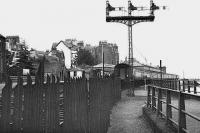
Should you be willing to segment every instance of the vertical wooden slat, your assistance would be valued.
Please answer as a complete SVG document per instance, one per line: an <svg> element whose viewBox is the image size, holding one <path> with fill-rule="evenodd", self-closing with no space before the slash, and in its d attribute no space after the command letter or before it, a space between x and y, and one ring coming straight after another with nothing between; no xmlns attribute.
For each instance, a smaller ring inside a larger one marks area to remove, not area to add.
<svg viewBox="0 0 200 133"><path fill-rule="evenodd" d="M24 106L23 121L23 132L29 133L33 132L33 125L32 120L34 104L33 106L32 102L32 96L33 98L32 93L33 89L32 88L32 80L30 76L31 75L27 75L27 85L24 89Z"/></svg>
<svg viewBox="0 0 200 133"><path fill-rule="evenodd" d="M72 121L72 90L73 90L71 81L70 79L65 77L64 82L64 88L65 86L64 91L64 111L65 109L64 114L64 132L69 132L69 133L73 132L72 129L73 129L72 124L73 126Z"/></svg>
<svg viewBox="0 0 200 133"><path fill-rule="evenodd" d="M56 76L52 75L51 74L52 82L48 90L47 91L47 99L48 117L47 115L48 119L47 123L48 127L47 132L55 132L57 131L59 127L58 128L59 124L59 117L58 106L59 108L58 101L58 94L56 85L55 81L55 77Z"/></svg>
<svg viewBox="0 0 200 133"><path fill-rule="evenodd" d="M2 90L2 98L1 96L2 104L2 109L0 125L0 129L1 133L7 133L11 131L10 123L11 119L10 113L12 112L10 112L11 102L10 104L11 100L12 84L12 82L10 78L8 77L7 76L5 86Z"/></svg>
<svg viewBox="0 0 200 133"><path fill-rule="evenodd" d="M13 132L19 133L21 132L22 124L22 103L23 87L23 79L19 76L18 78L17 85L14 89L14 107L13 122Z"/></svg>
<svg viewBox="0 0 200 133"><path fill-rule="evenodd" d="M54 113L55 121L55 131L53 132L57 132L56 133L61 131L60 128L59 117L60 107L59 103L60 105L60 92L59 87L60 83L60 79L58 76L57 79L56 85L54 89L55 101L54 101L55 115Z"/></svg>

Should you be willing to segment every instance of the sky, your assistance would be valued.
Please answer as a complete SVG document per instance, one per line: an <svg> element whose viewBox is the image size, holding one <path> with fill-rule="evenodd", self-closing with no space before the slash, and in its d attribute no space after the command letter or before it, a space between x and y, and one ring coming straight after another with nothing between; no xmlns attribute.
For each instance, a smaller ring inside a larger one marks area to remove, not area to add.
<svg viewBox="0 0 200 133"><path fill-rule="evenodd" d="M76 38L77 40L81 40L92 45L98 45L99 40L106 40L109 42L116 43L119 47L120 60L123 60L128 54L128 29L125 25L117 23L107 23L105 14L106 0L75 0L77 1L69 0L0 0L1 5L0 12L0 34L5 36L10 35L18 35L25 40L29 47L41 50L50 49L53 42L59 42L60 40L64 40L68 38ZM158 5L166 5L169 9L155 11L155 18L154 22L145 22L137 24L133 26L133 56L142 62L154 65L159 65L159 60L162 60L163 64L167 67L167 72L177 74L183 77L183 73L186 78L200 78L200 61L199 57L200 47L200 14L199 16L200 8L199 9L200 1L196 0L189 1L181 0L153 0ZM122 6L127 8L128 0L110 0L110 4L117 7ZM142 5L149 6L149 0L136 0L131 2L138 7ZM113 15L120 14L122 13L111 13ZM65 51L66 47L62 47L63 51ZM143 59L146 58L147 62Z"/></svg>

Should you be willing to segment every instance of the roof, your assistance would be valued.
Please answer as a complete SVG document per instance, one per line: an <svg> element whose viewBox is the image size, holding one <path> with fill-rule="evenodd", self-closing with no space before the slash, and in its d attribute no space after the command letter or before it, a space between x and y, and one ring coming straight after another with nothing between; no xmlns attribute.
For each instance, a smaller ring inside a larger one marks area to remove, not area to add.
<svg viewBox="0 0 200 133"><path fill-rule="evenodd" d="M5 37L4 36L0 34L0 38L4 38L5 40Z"/></svg>
<svg viewBox="0 0 200 133"><path fill-rule="evenodd" d="M69 71L86 71L84 69L78 68L73 68L69 69Z"/></svg>
<svg viewBox="0 0 200 133"><path fill-rule="evenodd" d="M114 68L115 66L116 65L110 64L104 64L104 68ZM103 63L99 63L101 64L98 64L92 67L95 68L102 68L103 67Z"/></svg>

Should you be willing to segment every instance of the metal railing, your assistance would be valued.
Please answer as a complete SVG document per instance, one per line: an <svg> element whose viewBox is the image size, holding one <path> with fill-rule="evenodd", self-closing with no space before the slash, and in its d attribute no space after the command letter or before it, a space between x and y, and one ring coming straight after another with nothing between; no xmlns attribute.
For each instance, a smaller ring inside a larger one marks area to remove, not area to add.
<svg viewBox="0 0 200 133"><path fill-rule="evenodd" d="M184 92L193 93L191 94L196 94L200 93L200 91L198 91L197 87L199 87L200 86L198 82L194 80L184 79L164 79L162 80L158 79L154 79L150 82L154 85L157 86L162 86L162 87L171 89L175 90L179 90Z"/></svg>
<svg viewBox="0 0 200 133"><path fill-rule="evenodd" d="M159 117L165 118L166 124L169 124L175 126L176 130L177 128L178 133L189 133L186 126L186 116L188 116L194 119L195 120L200 122L200 118L197 116L193 114L186 111L185 108L185 104L186 96L190 98L191 99L200 99L200 95L193 94L184 92L179 88L181 88L181 84L178 84L178 90L173 89L169 89L167 88L154 85L148 85L147 94L147 101L146 103L148 108L151 108L152 111L156 112L158 118ZM172 108L178 111L178 122L177 122L173 119L172 118ZM177 107L172 104L172 99L171 101L172 94L174 94L173 96L177 96L178 100L178 107ZM162 108L165 103L166 107L166 111L164 112Z"/></svg>

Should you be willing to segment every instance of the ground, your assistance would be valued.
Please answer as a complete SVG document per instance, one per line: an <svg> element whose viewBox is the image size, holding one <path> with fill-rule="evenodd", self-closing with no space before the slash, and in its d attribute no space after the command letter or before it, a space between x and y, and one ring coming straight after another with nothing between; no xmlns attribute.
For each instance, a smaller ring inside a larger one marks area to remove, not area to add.
<svg viewBox="0 0 200 133"><path fill-rule="evenodd" d="M108 128L108 133L153 133L153 132L150 126L147 122L142 115L142 106L146 103L144 103L146 100L146 91L144 90L144 86L143 88L139 88L139 89L135 91L135 97L129 97L125 94L127 94L127 91L123 91L121 100L113 107L111 116L110 117L111 120L109 130Z"/></svg>

